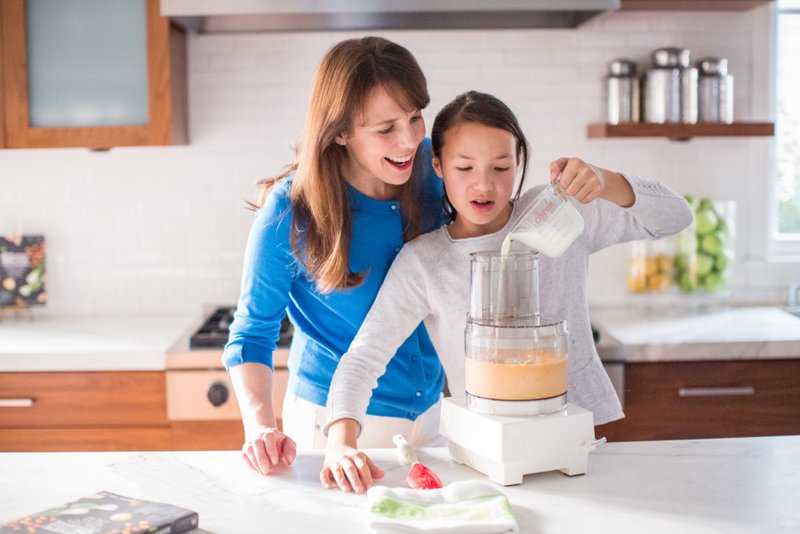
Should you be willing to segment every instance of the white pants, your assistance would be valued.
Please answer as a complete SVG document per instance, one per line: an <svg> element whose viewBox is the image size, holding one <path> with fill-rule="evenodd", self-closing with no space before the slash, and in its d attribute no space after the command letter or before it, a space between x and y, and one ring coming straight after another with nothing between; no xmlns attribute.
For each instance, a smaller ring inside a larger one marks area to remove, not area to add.
<svg viewBox="0 0 800 534"><path fill-rule="evenodd" d="M442 401L438 401L414 421L403 418L381 416L365 415L362 430L358 440L358 448L395 448L392 437L397 434L403 434L413 448L446 446L446 440L439 432L440 405ZM327 420L327 408L307 401L287 391L282 408L282 424L283 432L295 441L298 449L325 449L327 439L322 430Z"/></svg>

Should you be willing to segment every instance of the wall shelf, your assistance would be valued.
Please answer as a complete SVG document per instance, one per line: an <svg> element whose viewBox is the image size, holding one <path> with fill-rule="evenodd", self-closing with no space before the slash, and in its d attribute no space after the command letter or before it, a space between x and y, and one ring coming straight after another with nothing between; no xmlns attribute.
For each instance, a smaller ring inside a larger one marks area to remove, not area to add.
<svg viewBox="0 0 800 534"><path fill-rule="evenodd" d="M624 138L647 137L664 137L675 140L687 140L693 137L730 136L774 136L775 123L769 122L736 122L731 124L719 123L699 123L695 124L673 123L663 124L641 123L626 123L618 124L596 123L587 126L587 138Z"/></svg>
<svg viewBox="0 0 800 534"><path fill-rule="evenodd" d="M770 3L774 0L621 0L621 10L648 10L691 11L742 11L765 5Z"/></svg>

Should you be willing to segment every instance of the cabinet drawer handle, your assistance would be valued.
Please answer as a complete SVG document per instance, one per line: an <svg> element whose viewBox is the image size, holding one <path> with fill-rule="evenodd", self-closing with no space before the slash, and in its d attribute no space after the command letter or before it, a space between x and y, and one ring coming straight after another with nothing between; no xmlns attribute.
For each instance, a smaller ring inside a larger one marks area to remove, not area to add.
<svg viewBox="0 0 800 534"><path fill-rule="evenodd" d="M754 395L755 391L755 388L750 386L746 386L742 387L695 387L679 388L679 397L697 397L720 396L743 396Z"/></svg>
<svg viewBox="0 0 800 534"><path fill-rule="evenodd" d="M0 399L0 408L21 407L32 407L34 403L34 398L6 398L4 399Z"/></svg>

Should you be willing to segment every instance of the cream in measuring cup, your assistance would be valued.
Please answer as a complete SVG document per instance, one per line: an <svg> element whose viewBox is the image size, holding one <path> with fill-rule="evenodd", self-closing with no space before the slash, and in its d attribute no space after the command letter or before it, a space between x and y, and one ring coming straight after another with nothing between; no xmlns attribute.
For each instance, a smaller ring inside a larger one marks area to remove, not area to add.
<svg viewBox="0 0 800 534"><path fill-rule="evenodd" d="M503 242L501 250L501 255L505 256L508 252L511 242L518 241L532 249L553 258L560 257L584 231L584 222L582 217L575 207L567 200L560 186L556 183L550 183L523 212Z"/></svg>

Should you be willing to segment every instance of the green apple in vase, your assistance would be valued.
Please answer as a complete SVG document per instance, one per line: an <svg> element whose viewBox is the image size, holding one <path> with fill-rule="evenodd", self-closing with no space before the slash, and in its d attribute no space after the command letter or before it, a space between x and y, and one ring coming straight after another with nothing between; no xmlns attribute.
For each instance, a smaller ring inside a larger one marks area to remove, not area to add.
<svg viewBox="0 0 800 534"><path fill-rule="evenodd" d="M687 200L695 211L694 236L684 235L679 237L678 251L675 258L676 283L683 292L690 293L700 289L713 294L722 292L729 287L733 260L731 225L734 221L726 219L726 215L732 218L732 214L726 214L717 201L707 198L696 199L687 195ZM691 241L696 242L692 248Z"/></svg>

